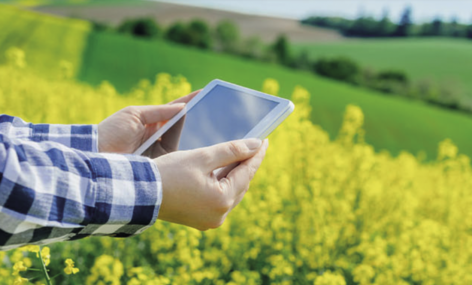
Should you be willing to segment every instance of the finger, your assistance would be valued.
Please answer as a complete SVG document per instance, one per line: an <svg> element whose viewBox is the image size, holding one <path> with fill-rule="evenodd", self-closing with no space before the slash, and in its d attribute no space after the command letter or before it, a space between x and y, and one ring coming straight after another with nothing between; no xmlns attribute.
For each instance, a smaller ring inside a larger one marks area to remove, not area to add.
<svg viewBox="0 0 472 285"><path fill-rule="evenodd" d="M139 106L135 106L138 112L138 115L142 123L146 125L169 120L185 107L185 103L178 103L171 105L157 105Z"/></svg>
<svg viewBox="0 0 472 285"><path fill-rule="evenodd" d="M252 180L260 166L265 156L268 145L268 139L264 140L264 141L262 146L256 154L252 158L248 159L240 164L231 171L225 178L220 181L220 183L223 183L222 187L226 188L226 191L235 198L233 207L237 205L242 199L249 186L250 181Z"/></svg>
<svg viewBox="0 0 472 285"><path fill-rule="evenodd" d="M201 90L202 89L198 90L197 90L191 93L190 94L175 100L167 104L169 104L170 105L178 103L187 103L197 95Z"/></svg>
<svg viewBox="0 0 472 285"><path fill-rule="evenodd" d="M239 140L222 143L212 146L200 149L199 151L207 152L205 157L209 158L206 171L210 172L221 167L226 166L233 163L243 161L255 155L262 144L262 141L258 139L246 139L242 140Z"/></svg>

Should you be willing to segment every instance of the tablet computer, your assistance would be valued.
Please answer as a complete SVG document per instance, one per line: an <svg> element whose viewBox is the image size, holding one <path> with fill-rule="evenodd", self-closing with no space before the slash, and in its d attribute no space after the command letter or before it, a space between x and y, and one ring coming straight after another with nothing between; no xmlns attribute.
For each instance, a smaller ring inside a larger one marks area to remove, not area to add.
<svg viewBox="0 0 472 285"><path fill-rule="evenodd" d="M210 82L202 91L186 104L184 108L165 124L141 146L133 154L141 155L152 146L155 142L168 136L173 137L166 144L166 152L195 149L233 140L252 138L265 139L295 108L291 101L220 80L216 80Z"/></svg>

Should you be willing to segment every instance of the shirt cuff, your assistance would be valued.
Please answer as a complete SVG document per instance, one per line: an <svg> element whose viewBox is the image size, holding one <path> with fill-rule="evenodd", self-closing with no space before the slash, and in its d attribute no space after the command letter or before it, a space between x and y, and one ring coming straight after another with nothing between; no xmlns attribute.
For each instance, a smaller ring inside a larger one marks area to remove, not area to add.
<svg viewBox="0 0 472 285"><path fill-rule="evenodd" d="M32 140L37 142L48 141L56 142L68 147L87 152L98 152L98 125L72 125L50 124L34 124L32 127Z"/></svg>
<svg viewBox="0 0 472 285"><path fill-rule="evenodd" d="M92 235L99 236L129 237L141 233L156 222L162 200L162 185L159 170L151 159L139 156L112 154L105 154L95 154L89 159L94 175L94 182L95 204L89 220L84 221L84 225L73 239L77 239Z"/></svg>

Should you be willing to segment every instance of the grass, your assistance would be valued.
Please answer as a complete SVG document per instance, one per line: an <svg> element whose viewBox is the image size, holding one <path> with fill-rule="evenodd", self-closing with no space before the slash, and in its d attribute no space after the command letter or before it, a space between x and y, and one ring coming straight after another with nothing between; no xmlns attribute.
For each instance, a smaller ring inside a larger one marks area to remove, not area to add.
<svg viewBox="0 0 472 285"><path fill-rule="evenodd" d="M246 60L240 58L212 53L159 41L145 41L113 34L98 34L92 33L84 57L83 67L79 75L80 79L95 84L108 80L122 90L126 90L143 78L153 79L158 72L167 72L173 75L185 75L195 88L201 88L214 78L219 78L259 90L264 79L269 77L277 79L281 84L281 96L289 97L294 87L300 85L306 88L312 95L312 120L330 133L332 139L336 135L340 127L343 112L347 104L358 104L365 113L366 140L378 150L385 149L395 154L405 149L413 153L425 151L429 158L435 158L438 143L445 138L451 138L459 147L462 152L472 156L472 148L470 144L472 132L465 131L472 128L472 118L466 115L436 108L422 103L384 95L315 76L307 72L295 71L273 65Z"/></svg>
<svg viewBox="0 0 472 285"><path fill-rule="evenodd" d="M413 38L409 39L379 39L351 40L340 43L298 44L294 46L295 51L307 50L313 59L326 56L347 56L357 61L364 66L369 66L376 69L397 69L407 72L412 78L419 79L426 79L439 80L458 85L463 88L467 96L472 98L472 80L470 80L470 74L472 74L472 57L472 41L464 39L436 38Z"/></svg>

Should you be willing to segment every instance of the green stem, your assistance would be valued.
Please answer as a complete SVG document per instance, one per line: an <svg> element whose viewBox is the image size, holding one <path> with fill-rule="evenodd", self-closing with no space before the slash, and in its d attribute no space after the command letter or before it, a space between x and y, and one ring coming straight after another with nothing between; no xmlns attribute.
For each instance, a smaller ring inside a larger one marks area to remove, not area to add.
<svg viewBox="0 0 472 285"><path fill-rule="evenodd" d="M60 274L57 274L49 279L51 279L51 280L61 275L62 275L62 273L58 273Z"/></svg>
<svg viewBox="0 0 472 285"><path fill-rule="evenodd" d="M33 283L33 280L38 279L43 277L43 275L39 276L38 276L28 279L29 282Z"/></svg>
<svg viewBox="0 0 472 285"><path fill-rule="evenodd" d="M41 269L31 268L26 269L29 271L41 271L42 273L42 270Z"/></svg>
<svg viewBox="0 0 472 285"><path fill-rule="evenodd" d="M40 246L39 258L41 262L42 266L42 271L48 285L52 285L50 278L47 272L47 270L41 255L41 248Z"/></svg>

